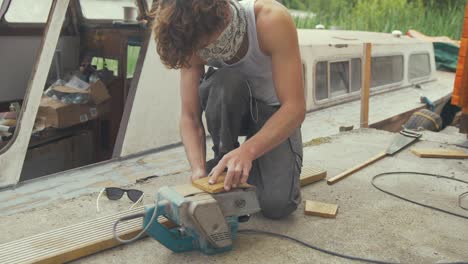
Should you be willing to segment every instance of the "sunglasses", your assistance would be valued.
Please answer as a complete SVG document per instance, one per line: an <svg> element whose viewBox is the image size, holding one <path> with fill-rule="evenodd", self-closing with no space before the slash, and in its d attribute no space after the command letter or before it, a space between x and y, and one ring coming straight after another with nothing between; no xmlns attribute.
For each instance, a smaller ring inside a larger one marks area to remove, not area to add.
<svg viewBox="0 0 468 264"><path fill-rule="evenodd" d="M133 189L124 189L116 187L107 187L103 189L102 189L98 196L97 200L96 205L97 212L99 212L99 200L103 193L110 200L118 200L122 198L125 193L127 193L127 197L134 203L130 208L131 209L142 200L143 196L143 192L139 190Z"/></svg>

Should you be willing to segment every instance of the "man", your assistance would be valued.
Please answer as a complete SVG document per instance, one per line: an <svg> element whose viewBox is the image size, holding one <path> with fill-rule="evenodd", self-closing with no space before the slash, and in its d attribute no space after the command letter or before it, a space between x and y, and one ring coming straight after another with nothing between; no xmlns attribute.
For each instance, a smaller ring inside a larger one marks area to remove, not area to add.
<svg viewBox="0 0 468 264"><path fill-rule="evenodd" d="M239 2L232 0L160 0L156 9L154 27L158 52L163 63L169 68L180 69L182 109L180 125L182 139L192 171L191 180L210 175L211 184L227 169L224 186L227 191L247 182L257 187L257 193L263 214L267 217L275 219L285 217L295 210L300 200L299 177L302 165L302 142L299 128L305 116L305 100L302 79L302 70L296 28L286 8L272 0L246 0ZM208 128L213 141L215 158L206 162L205 132L201 117L204 110ZM239 145L238 136L247 136L247 140ZM216 71L211 68L205 75L204 65L215 67Z"/></svg>

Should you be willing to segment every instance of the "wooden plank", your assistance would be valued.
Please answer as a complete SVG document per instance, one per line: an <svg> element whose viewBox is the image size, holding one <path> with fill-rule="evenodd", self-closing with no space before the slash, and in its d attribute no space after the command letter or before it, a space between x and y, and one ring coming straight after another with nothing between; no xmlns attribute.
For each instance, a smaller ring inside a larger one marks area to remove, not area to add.
<svg viewBox="0 0 468 264"><path fill-rule="evenodd" d="M2 253L0 256L0 263L62 263L67 262L96 253L101 251L121 244L113 238L112 228L115 221L122 217L143 212L143 207L139 207L112 215L105 216L95 219L32 236L6 243L0 245L0 250ZM135 219L124 223L119 226L119 232L120 236L126 239L132 238L142 230L142 223L141 219Z"/></svg>
<svg viewBox="0 0 468 264"><path fill-rule="evenodd" d="M364 62L362 80L363 78L363 85L361 91L361 117L360 122L361 128L368 128L369 124L369 101L370 93L371 71L371 55L372 43L365 43L363 49L363 53L364 57L363 64Z"/></svg>
<svg viewBox="0 0 468 264"><path fill-rule="evenodd" d="M331 185L347 177L352 174L369 165L383 158L387 155L386 152L383 152L379 154L363 163L345 171L327 180L327 184Z"/></svg>
<svg viewBox="0 0 468 264"><path fill-rule="evenodd" d="M449 149L424 149L414 148L410 151L421 158L437 158L456 159L468 159L468 154L461 150Z"/></svg>
<svg viewBox="0 0 468 264"><path fill-rule="evenodd" d="M193 186L194 186L204 191L212 194L217 193L225 192L224 187L224 181L226 174L222 174L224 175L220 175L217 179L217 181L215 184L211 184L208 182L209 178L210 177L205 177L192 182ZM248 184L241 184L240 183L239 188L248 188L253 187L252 185Z"/></svg>
<svg viewBox="0 0 468 264"><path fill-rule="evenodd" d="M300 183L301 187L311 184L326 178L327 174L328 173L324 170L315 168L308 168L304 167L301 174L300 179Z"/></svg>
<svg viewBox="0 0 468 264"><path fill-rule="evenodd" d="M108 216L95 219L43 233L3 244L0 244L0 263L61 263L71 261L120 245L118 241L114 240L112 232L112 227L115 221L122 217L137 213L143 212L143 207L139 207L134 209ZM122 238L128 239L133 237L141 231L142 227L141 219L136 219L119 225L119 233ZM326 171L319 169L305 168L301 176L301 185L308 184L324 178L326 175ZM208 185L208 177L198 180L200 186L214 192L220 192L224 191L223 183L225 175L218 177L218 182L214 185ZM179 192L184 195L192 195L202 192L190 185L181 185L173 187ZM160 216L157 221L169 229L176 227L178 226L166 217ZM241 188L251 187L251 185L245 184Z"/></svg>
<svg viewBox="0 0 468 264"><path fill-rule="evenodd" d="M330 204L316 201L305 200L305 205L304 214L308 215L317 216L328 218L335 218L338 210L338 205L334 204Z"/></svg>

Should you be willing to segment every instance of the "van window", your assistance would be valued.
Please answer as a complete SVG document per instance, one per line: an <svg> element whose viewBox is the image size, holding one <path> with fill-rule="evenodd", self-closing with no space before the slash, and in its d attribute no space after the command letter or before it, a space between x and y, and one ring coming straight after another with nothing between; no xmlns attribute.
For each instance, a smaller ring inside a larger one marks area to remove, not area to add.
<svg viewBox="0 0 468 264"><path fill-rule="evenodd" d="M328 98L328 62L319 62L316 64L315 75L315 99L318 100L322 100Z"/></svg>
<svg viewBox="0 0 468 264"><path fill-rule="evenodd" d="M335 97L360 90L362 77L361 74L361 68L362 66L360 58L353 58L345 61L333 62L324 61L316 63L315 76L315 100L321 100Z"/></svg>
<svg viewBox="0 0 468 264"><path fill-rule="evenodd" d="M335 97L349 92L349 83L350 85L349 78L349 61L344 61L342 62L334 62L330 63L330 81L331 97Z"/></svg>
<svg viewBox="0 0 468 264"><path fill-rule="evenodd" d="M362 63L360 58L356 58L351 60L351 92L359 91L360 90L362 85L361 83L362 75L361 71Z"/></svg>
<svg viewBox="0 0 468 264"><path fill-rule="evenodd" d="M410 80L429 76L431 72L431 70L430 59L429 54L425 53L426 54L414 54L410 55L409 62L409 78Z"/></svg>
<svg viewBox="0 0 468 264"><path fill-rule="evenodd" d="M304 63L302 63L302 73L303 83L304 95L306 99L307 97L307 91L306 76L306 67Z"/></svg>
<svg viewBox="0 0 468 264"><path fill-rule="evenodd" d="M46 23L51 8L52 0L12 0L7 12L4 17L7 22L16 23Z"/></svg>
<svg viewBox="0 0 468 264"><path fill-rule="evenodd" d="M390 84L401 82L403 79L403 55L396 55L394 56L373 57L371 61L371 87L373 88Z"/></svg>
<svg viewBox="0 0 468 264"><path fill-rule="evenodd" d="M133 7L137 8L134 0L80 0L80 4L82 12L84 17L88 19L98 19L121 20L124 18L124 7Z"/></svg>

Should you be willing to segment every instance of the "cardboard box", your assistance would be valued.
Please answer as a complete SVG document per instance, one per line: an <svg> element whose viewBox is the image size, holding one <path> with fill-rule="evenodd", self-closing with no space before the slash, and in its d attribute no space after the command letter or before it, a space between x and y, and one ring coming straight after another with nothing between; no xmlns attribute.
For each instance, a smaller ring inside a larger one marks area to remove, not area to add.
<svg viewBox="0 0 468 264"><path fill-rule="evenodd" d="M83 89L75 88L67 86L56 86L52 88L54 90L63 93L69 93L73 94L78 93L85 94L89 94L90 98L93 103L97 105L102 103L110 99L110 96L108 92L106 87L102 81L98 80L97 82L93 83L92 82L88 88L89 89Z"/></svg>
<svg viewBox="0 0 468 264"><path fill-rule="evenodd" d="M65 104L49 97L43 96L41 100L40 106L38 111L37 118L44 120L45 124L45 127L64 128L92 120L110 111L110 100L97 105L93 104Z"/></svg>

